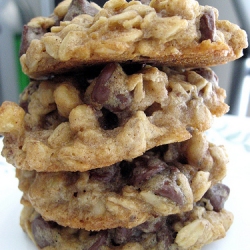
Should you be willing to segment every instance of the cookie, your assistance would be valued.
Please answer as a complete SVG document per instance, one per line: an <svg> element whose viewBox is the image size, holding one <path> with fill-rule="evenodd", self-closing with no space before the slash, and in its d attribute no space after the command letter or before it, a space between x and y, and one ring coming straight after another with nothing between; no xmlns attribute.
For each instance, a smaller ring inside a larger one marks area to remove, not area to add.
<svg viewBox="0 0 250 250"><path fill-rule="evenodd" d="M160 145L183 141L189 139L193 131L204 131L210 128L214 117L221 116L228 111L228 106L224 103L225 91L218 86L217 78L213 71L207 68L202 68L191 70L174 70L164 66L159 68L146 65L122 65L115 63L110 63L101 68L94 66L90 67L89 74L73 74L73 76L59 76L51 80L37 81L32 81L21 97L20 107L12 103L4 103L0 109L0 130L5 136L2 154L6 157L8 162L20 169L42 171L81 171L108 166L121 161L132 159L141 155L147 150Z"/></svg>
<svg viewBox="0 0 250 250"><path fill-rule="evenodd" d="M33 19L24 27L20 58L23 71L32 78L39 78L75 69L84 68L84 66L101 63L133 61L147 63L165 64L169 66L198 67L211 66L225 63L236 59L242 56L242 50L247 47L247 37L246 32L242 30L236 25L224 20L218 20L218 10L209 6L200 6L196 0L179 0L175 1L153 0L143 4L139 1L110 0L101 8L95 4L84 1L75 0L71 1L66 0L56 7L52 16L46 18L38 17Z"/></svg>
<svg viewBox="0 0 250 250"><path fill-rule="evenodd" d="M81 249L90 250L94 249L111 250L126 250L130 249L139 250L147 250L151 249L155 250L178 249L187 250L200 249L205 245L222 238L225 237L227 231L231 226L233 219L232 213L222 208L220 211L209 210L202 206L195 204L193 210L185 213L171 215L166 217L160 217L151 219L136 227L130 229L119 227L119 228L97 231L87 231L83 229L73 229L69 227L63 227L52 221L45 221L31 206L24 206L21 214L20 225L39 249L50 250L56 250Z"/></svg>
<svg viewBox="0 0 250 250"><path fill-rule="evenodd" d="M123 161L107 167L83 172L44 172L26 171L17 169L17 177L19 181L19 188L24 194L22 200L23 204L30 204L47 220L52 220L61 225L73 228L84 228L88 230L100 230L119 227L132 228L153 217L164 216L191 210L194 202L200 201L209 188L222 180L226 174L227 155L223 146L217 146L207 141L204 135L197 134L187 141L158 147L148 151L143 155L130 161Z"/></svg>

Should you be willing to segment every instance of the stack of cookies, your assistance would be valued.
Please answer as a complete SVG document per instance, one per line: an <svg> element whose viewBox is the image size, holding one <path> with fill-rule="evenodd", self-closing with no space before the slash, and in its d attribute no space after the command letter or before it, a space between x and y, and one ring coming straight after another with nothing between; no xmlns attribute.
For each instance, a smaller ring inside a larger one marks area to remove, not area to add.
<svg viewBox="0 0 250 250"><path fill-rule="evenodd" d="M234 216L223 207L229 195L229 188L221 182L226 174L227 154L224 147L208 142L204 132L210 128L215 117L220 117L228 111L225 92L218 84L218 78L209 67L234 60L242 56L242 50L247 47L246 33L237 26L227 21L218 20L218 12L214 7L200 6L196 0L164 0L140 1L110 0L102 7L84 0L65 0L58 5L51 16L34 18L24 27L20 58L23 70L30 78L30 84L21 95L19 105L5 101L0 108L0 130L4 137L4 146L2 154L15 167L20 189L23 193L21 202L24 206L21 216L21 226L39 249L82 249L86 250L129 249L182 250L201 249L204 245L224 237L232 222Z"/></svg>

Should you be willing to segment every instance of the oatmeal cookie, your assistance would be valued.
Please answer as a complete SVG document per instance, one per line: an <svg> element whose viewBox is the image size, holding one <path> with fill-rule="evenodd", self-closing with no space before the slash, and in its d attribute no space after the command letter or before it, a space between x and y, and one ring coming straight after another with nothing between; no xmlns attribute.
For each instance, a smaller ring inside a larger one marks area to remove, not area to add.
<svg viewBox="0 0 250 250"><path fill-rule="evenodd" d="M213 71L207 68L203 68L191 70L174 70L164 66L160 68L144 65L121 65L117 63L111 63L102 68L91 66L88 74L75 74L71 76L59 76L51 80L37 81L32 81L21 96L20 107L12 103L4 103L0 109L0 131L5 135L4 146L2 153L11 164L18 168L29 170L44 171L81 171L108 166L120 161L132 159L141 155L147 150L160 145L183 141L189 139L193 131L204 131L210 128L214 117L222 115L228 111L228 106L224 103L225 91L218 86L217 78Z"/></svg>
<svg viewBox="0 0 250 250"><path fill-rule="evenodd" d="M199 250L205 245L225 237L227 231L231 226L233 219L232 213L224 209L217 211L206 209L203 206L195 205L192 211L172 215L165 217L160 217L151 219L136 227L129 229L120 227L112 229L97 231L86 231L83 229L73 229L69 227L63 227L52 221L45 221L31 206L24 206L21 214L20 225L39 249L50 250L54 250L58 249L63 250L73 249L78 250L91 250L95 249L110 250L127 250L131 249L138 250L175 250L179 249L184 250Z"/></svg>
<svg viewBox="0 0 250 250"><path fill-rule="evenodd" d="M34 18L24 27L20 58L23 71L32 78L38 78L83 67L87 65L108 62L116 62L135 61L139 62L165 64L169 66L200 67L222 64L236 59L242 56L242 50L247 47L247 37L246 32L242 30L236 25L224 20L218 20L218 10L209 6L200 6L196 0L153 0L146 4L139 1L109 0L102 8L85 0L76 0L70 1L66 0L56 7L52 16L47 18L43 17Z"/></svg>
<svg viewBox="0 0 250 250"><path fill-rule="evenodd" d="M123 161L107 167L81 172L44 172L26 171L17 169L17 177L19 181L19 188L23 193L22 204L30 204L47 220L52 220L61 225L76 228L84 228L88 230L99 230L118 227L132 228L153 217L164 216L191 210L194 202L198 202L204 195L203 202L208 203L204 198L212 196L207 191L210 187L215 185L225 177L226 171L227 155L223 146L217 146L207 141L204 135L196 134L188 141L158 147L148 151L143 155L130 161ZM226 198L228 193L224 193Z"/></svg>

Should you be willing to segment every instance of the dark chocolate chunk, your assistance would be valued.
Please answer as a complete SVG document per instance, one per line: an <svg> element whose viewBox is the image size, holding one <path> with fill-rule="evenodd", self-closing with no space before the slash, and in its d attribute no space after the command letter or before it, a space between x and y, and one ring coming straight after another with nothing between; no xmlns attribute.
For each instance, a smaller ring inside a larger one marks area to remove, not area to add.
<svg viewBox="0 0 250 250"><path fill-rule="evenodd" d="M200 42L210 39L212 43L213 42L215 41L215 33L216 29L215 20L215 15L213 10L212 9L207 11L201 16L200 21L200 29L201 35Z"/></svg>
<svg viewBox="0 0 250 250"><path fill-rule="evenodd" d="M208 199L213 207L213 210L217 212L221 211L224 207L224 205L230 193L230 191L229 187L221 183L218 183L213 186L205 193L204 198Z"/></svg>
<svg viewBox="0 0 250 250"><path fill-rule="evenodd" d="M54 245L54 241L53 236L51 230L54 227L52 223L46 221L40 216L33 220L31 224L31 228L34 238L35 241L40 248L44 248L48 246L52 246Z"/></svg>
<svg viewBox="0 0 250 250"><path fill-rule="evenodd" d="M183 193L179 185L178 184L178 176L176 176L180 173L179 169L173 166L168 166L164 173L165 174L165 178L154 191L155 194L158 195L162 196L171 200L178 204L180 206L184 204L184 198Z"/></svg>
<svg viewBox="0 0 250 250"><path fill-rule="evenodd" d="M93 100L94 101L100 104L101 104L105 103L108 99L109 98L110 90L108 86L108 82L112 75L116 69L117 68L117 64L113 63L109 63L111 64L107 64L103 70L101 72L96 81L91 97Z"/></svg>
<svg viewBox="0 0 250 250"><path fill-rule="evenodd" d="M176 188L176 184L175 186L172 181L168 180L166 180L160 188L154 191L155 194L158 195L165 197L173 201L179 205L183 205L184 204L183 195L179 188Z"/></svg>
<svg viewBox="0 0 250 250"><path fill-rule="evenodd" d="M21 45L20 47L19 56L21 56L26 53L27 50L30 44L33 39L39 39L45 34L46 30L45 30L41 27L33 27L26 25L24 25L22 35Z"/></svg>

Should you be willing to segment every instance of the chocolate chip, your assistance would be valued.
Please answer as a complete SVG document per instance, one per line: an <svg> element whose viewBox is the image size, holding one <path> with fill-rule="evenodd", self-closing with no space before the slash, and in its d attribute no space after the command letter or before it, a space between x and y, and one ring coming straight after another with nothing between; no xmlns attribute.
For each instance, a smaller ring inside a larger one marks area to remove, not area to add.
<svg viewBox="0 0 250 250"><path fill-rule="evenodd" d="M193 70L200 75L208 81L216 85L218 84L218 77L215 73L215 72L208 68L198 68Z"/></svg>
<svg viewBox="0 0 250 250"><path fill-rule="evenodd" d="M154 191L155 194L158 195L165 197L173 201L179 205L183 205L184 203L183 196L179 189L176 189L176 188L171 181L167 180L166 180L160 188Z"/></svg>
<svg viewBox="0 0 250 250"><path fill-rule="evenodd" d="M184 203L184 197L182 192L177 182L177 176L180 171L175 167L168 166L168 167L164 173L165 175L165 179L162 181L154 192L157 195L159 195L169 199L173 201L179 205L183 205Z"/></svg>
<svg viewBox="0 0 250 250"><path fill-rule="evenodd" d="M157 240L158 242L162 242L163 246L163 249L169 249L169 248L174 242L173 232L166 226L168 225L164 225L159 231L158 229L156 236L157 234Z"/></svg>
<svg viewBox="0 0 250 250"><path fill-rule="evenodd" d="M41 27L33 27L26 25L24 25L22 34L22 38L20 47L19 56L21 56L26 53L27 50L30 44L33 39L39 39L45 34L46 30L45 30Z"/></svg>
<svg viewBox="0 0 250 250"><path fill-rule="evenodd" d="M213 10L211 9L209 10L208 10L201 16L200 21L200 29L201 35L200 42L210 39L212 43L213 42L215 41L215 33L216 29L215 20L215 15Z"/></svg>
<svg viewBox="0 0 250 250"><path fill-rule="evenodd" d="M26 101L21 101L20 103L20 107L24 109L23 110L27 113L28 111L28 107L29 103L26 99Z"/></svg>
<svg viewBox="0 0 250 250"><path fill-rule="evenodd" d="M94 243L87 249L85 250L98 250L102 248L100 247L107 245L108 241L108 231L101 231L97 233L95 237L96 239Z"/></svg>
<svg viewBox="0 0 250 250"><path fill-rule="evenodd" d="M119 245L127 243L130 239L132 235L132 231L131 229L123 228L118 228L114 229L113 243L114 241L115 245Z"/></svg>
<svg viewBox="0 0 250 250"><path fill-rule="evenodd" d="M143 223L136 227L145 233L154 233L159 231L164 226L166 222L164 217L158 217L153 220L149 221L147 221Z"/></svg>
<svg viewBox="0 0 250 250"><path fill-rule="evenodd" d="M124 110L129 107L132 101L132 95L130 91L128 91L126 83L126 78L127 76L120 65L116 63L110 63L106 65L97 78L94 83L95 83L91 96L92 101L96 103L101 105L108 110L114 113L120 112Z"/></svg>
<svg viewBox="0 0 250 250"><path fill-rule="evenodd" d="M80 177L80 173L78 172L65 172L64 176L65 186L67 186L67 187L75 184Z"/></svg>
<svg viewBox="0 0 250 250"><path fill-rule="evenodd" d="M97 169L90 170L90 179L99 181L107 183L111 181L113 178L119 174L119 169L117 165L118 164L114 164L114 165Z"/></svg>
<svg viewBox="0 0 250 250"><path fill-rule="evenodd" d="M64 18L64 21L70 21L75 17L82 14L86 14L91 16L95 16L98 12L98 9L97 9L87 1L85 0L73 0L70 5L66 14Z"/></svg>
<svg viewBox="0 0 250 250"><path fill-rule="evenodd" d="M205 193L204 198L208 199L213 207L213 210L217 212L221 211L224 207L224 205L230 193L230 191L229 187L221 183L218 183L213 186Z"/></svg>
<svg viewBox="0 0 250 250"><path fill-rule="evenodd" d="M119 112L125 109L129 106L130 106L130 104L132 100L131 94L129 93L125 93L127 94L119 94L115 95L115 97L117 101L117 105L106 105L111 111L115 112Z"/></svg>
<svg viewBox="0 0 250 250"><path fill-rule="evenodd" d="M40 248L44 248L48 246L52 246L54 245L54 241L51 228L52 229L55 226L51 223L46 221L40 216L33 220L31 224L31 228L34 238L35 241Z"/></svg>
<svg viewBox="0 0 250 250"><path fill-rule="evenodd" d="M144 182L148 180L158 173L162 172L167 166L166 163L157 158L144 155L134 160L135 167L133 171L133 175L131 179L132 184L136 186L138 186L142 184Z"/></svg>
<svg viewBox="0 0 250 250"><path fill-rule="evenodd" d="M91 97L93 101L98 103L101 104L105 103L108 99L109 98L110 90L108 86L108 82L112 75L116 69L117 68L117 64L113 63L109 63L111 64L107 64L101 72L96 81Z"/></svg>

